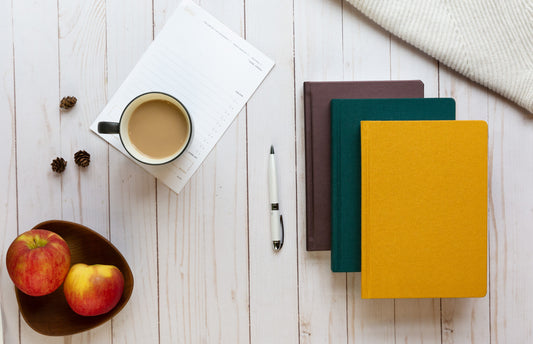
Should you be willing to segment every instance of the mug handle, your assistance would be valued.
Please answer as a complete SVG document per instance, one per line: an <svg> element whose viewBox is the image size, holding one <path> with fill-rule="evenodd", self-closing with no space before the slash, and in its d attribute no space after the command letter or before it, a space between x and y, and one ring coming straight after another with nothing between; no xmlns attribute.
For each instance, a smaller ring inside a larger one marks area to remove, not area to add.
<svg viewBox="0 0 533 344"><path fill-rule="evenodd" d="M98 129L98 133L105 134L118 134L120 130L120 123L116 122L100 122L99 121L97 131Z"/></svg>

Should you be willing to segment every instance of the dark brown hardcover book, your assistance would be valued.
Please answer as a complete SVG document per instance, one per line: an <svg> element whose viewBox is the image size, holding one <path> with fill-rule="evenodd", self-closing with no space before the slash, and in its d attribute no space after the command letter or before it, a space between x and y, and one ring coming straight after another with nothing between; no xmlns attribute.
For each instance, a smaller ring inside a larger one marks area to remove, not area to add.
<svg viewBox="0 0 533 344"><path fill-rule="evenodd" d="M341 81L319 82L304 82L304 95L306 182L306 247L307 251L331 250L331 137L330 104L331 99L341 99L390 98L424 98L424 86L421 80L413 80L405 81Z"/></svg>

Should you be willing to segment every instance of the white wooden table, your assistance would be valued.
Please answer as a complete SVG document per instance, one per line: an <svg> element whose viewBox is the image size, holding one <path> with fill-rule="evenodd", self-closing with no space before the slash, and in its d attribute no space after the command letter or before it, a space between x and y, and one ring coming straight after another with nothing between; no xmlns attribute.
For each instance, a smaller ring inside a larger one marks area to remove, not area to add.
<svg viewBox="0 0 533 344"><path fill-rule="evenodd" d="M87 129L180 2L176 0L60 0L56 1L2 0L0 4L0 145L1 301L6 343L396 343L524 343L533 342L533 249L533 117L509 102L462 77L386 33L339 0L201 0L199 4L276 61L274 69L180 195L174 193ZM456 97L458 119L481 119L489 122L489 293L481 299L360 300L360 273L330 273L330 253L305 251L305 199L303 103L302 85L305 80L381 80L385 79L422 79L427 97ZM45 337L31 330L19 316L13 288L5 267L5 251L16 235L47 219L64 219L85 224L109 238L128 259L135 277L135 288L128 306L113 320L93 330L66 338ZM267 159L271 143L276 149L280 178L280 199L286 230L286 242L280 253L274 255L269 238ZM84 171L75 166L72 155L82 148L91 153L91 165ZM60 113L58 105L61 96L74 95L80 100L72 111ZM62 176L51 172L50 163L58 155L70 161Z"/></svg>

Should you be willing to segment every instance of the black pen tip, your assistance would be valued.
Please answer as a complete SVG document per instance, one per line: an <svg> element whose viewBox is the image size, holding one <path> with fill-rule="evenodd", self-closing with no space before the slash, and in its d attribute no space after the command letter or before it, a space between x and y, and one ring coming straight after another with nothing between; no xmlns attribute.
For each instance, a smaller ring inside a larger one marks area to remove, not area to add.
<svg viewBox="0 0 533 344"><path fill-rule="evenodd" d="M270 150L270 154L274 154L274 149L272 145L271 144Z"/></svg>

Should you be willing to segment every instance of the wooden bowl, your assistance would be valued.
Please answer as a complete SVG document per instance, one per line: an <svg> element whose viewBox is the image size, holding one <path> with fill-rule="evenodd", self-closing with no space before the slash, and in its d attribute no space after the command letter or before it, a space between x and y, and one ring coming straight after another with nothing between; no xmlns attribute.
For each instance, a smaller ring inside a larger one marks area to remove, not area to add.
<svg viewBox="0 0 533 344"><path fill-rule="evenodd" d="M124 275L124 289L122 297L116 306L108 313L97 316L81 316L72 311L65 299L62 285L55 291L48 295L36 297L27 295L15 288L18 303L21 314L29 326L37 332L49 336L61 336L70 335L88 330L97 327L113 317L126 305L132 293L134 281L130 267L118 249L111 244L108 240L96 232L82 225L76 223L58 220L52 220L38 224L34 228L45 229L59 234L68 244L71 254L71 265L78 263L84 263L88 265L97 264L115 265Z"/></svg>

